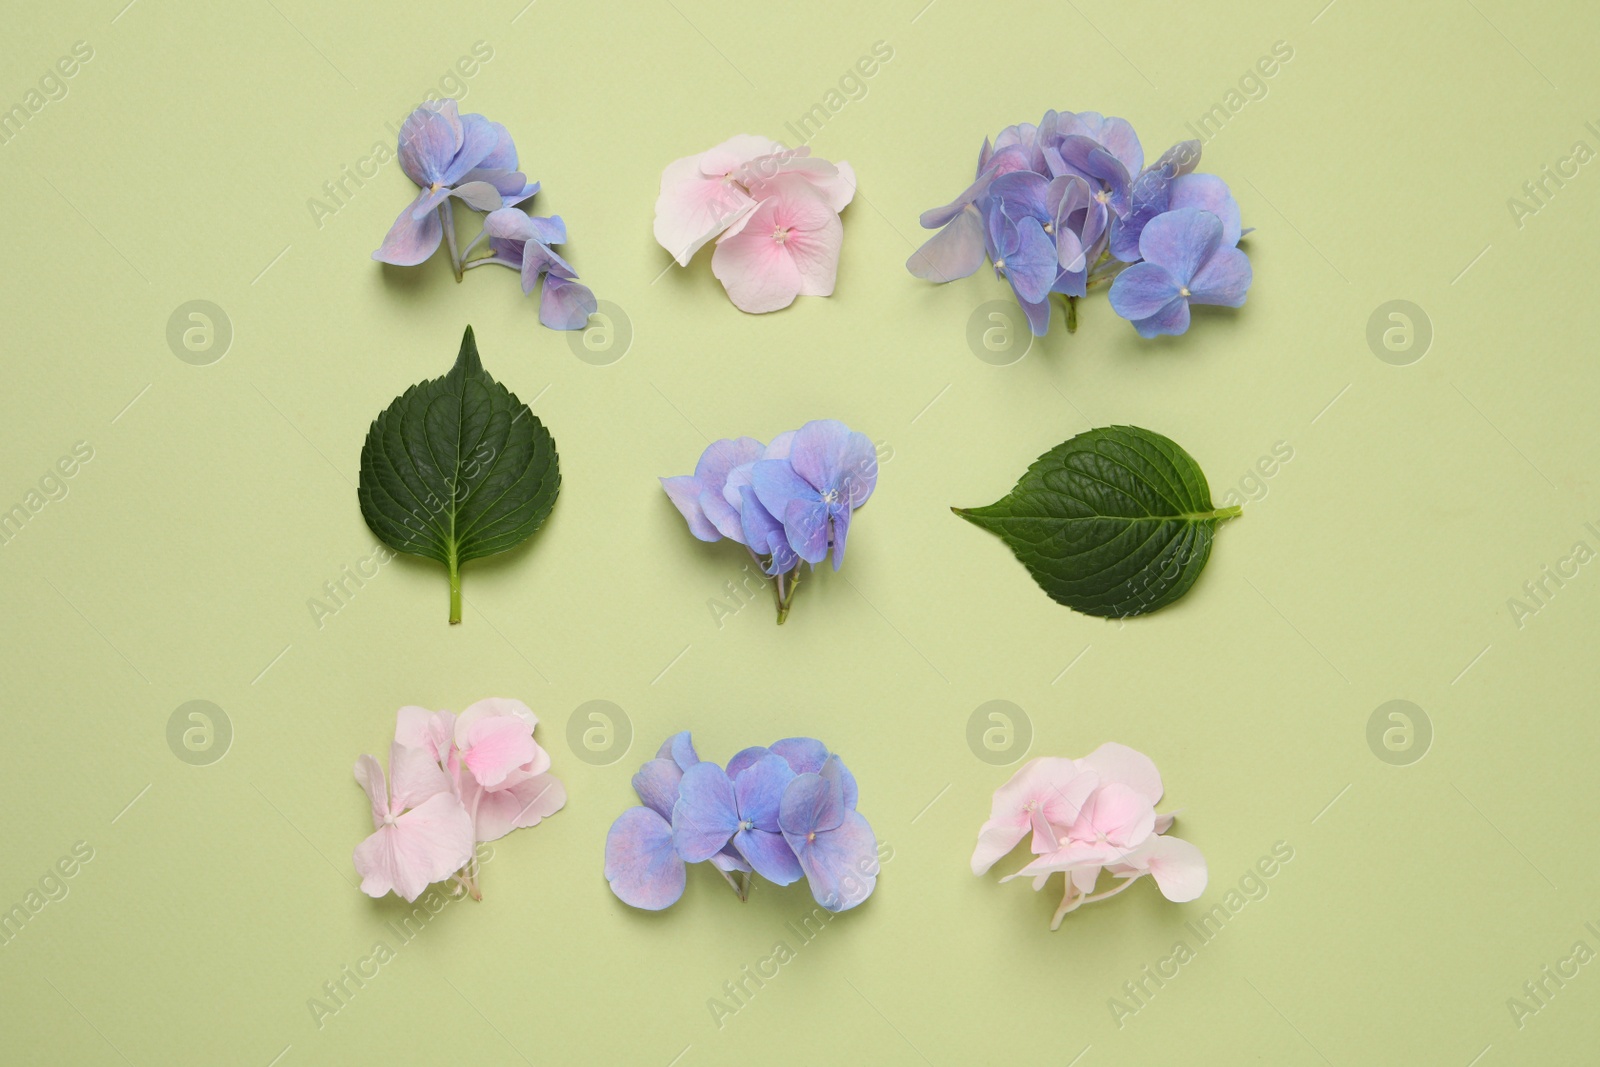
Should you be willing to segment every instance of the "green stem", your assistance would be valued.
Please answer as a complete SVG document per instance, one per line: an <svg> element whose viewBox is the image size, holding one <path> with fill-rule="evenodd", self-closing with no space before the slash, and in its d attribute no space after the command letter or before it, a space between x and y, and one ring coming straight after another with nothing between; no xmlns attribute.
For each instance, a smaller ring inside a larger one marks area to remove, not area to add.
<svg viewBox="0 0 1600 1067"><path fill-rule="evenodd" d="M449 624L459 624L462 618L461 603L461 588L459 566L453 555L448 563L450 591L450 607Z"/></svg>
<svg viewBox="0 0 1600 1067"><path fill-rule="evenodd" d="M1077 311L1076 304L1077 298L1070 295L1066 297L1066 325L1068 333L1075 333L1077 326Z"/></svg>

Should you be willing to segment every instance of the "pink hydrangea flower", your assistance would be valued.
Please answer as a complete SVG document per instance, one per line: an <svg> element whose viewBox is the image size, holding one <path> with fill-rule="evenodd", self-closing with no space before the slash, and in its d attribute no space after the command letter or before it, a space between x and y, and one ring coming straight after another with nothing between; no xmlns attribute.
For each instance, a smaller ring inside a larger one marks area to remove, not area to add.
<svg viewBox="0 0 1600 1067"><path fill-rule="evenodd" d="M1159 772L1147 756L1123 745L1109 742L1082 759L1038 758L1027 763L995 793L990 819L982 826L972 862L974 872L981 875L1032 831L1033 861L1003 880L1031 876L1035 890L1041 889L1055 872L1064 874L1064 896L1050 927L1056 930L1066 914L1085 904L1113 896L1148 874L1166 898L1178 903L1196 899L1207 885L1207 869L1203 855L1192 843L1166 836L1174 816L1154 812L1164 790ZM1094 893L1102 872L1120 881L1113 888Z"/></svg>
<svg viewBox="0 0 1600 1067"><path fill-rule="evenodd" d="M564 786L550 772L550 755L533 739L538 717L520 701L492 697L472 705L459 715L409 705L398 710L391 756L391 783L386 787L381 767L372 756L361 756L354 772L372 800L375 832L355 850L354 859L365 892L376 897L392 891L411 901L431 883L452 878L461 889L480 899L474 843L500 839L515 829L534 825L565 806Z"/></svg>
<svg viewBox="0 0 1600 1067"><path fill-rule="evenodd" d="M789 306L798 295L831 295L843 236L838 213L853 200L857 177L847 162L834 163L810 155L807 147L789 150L776 141L753 135L739 135L705 152L673 161L663 172L654 225L655 239L685 267L700 248L717 239L712 269L738 308L759 314Z"/></svg>

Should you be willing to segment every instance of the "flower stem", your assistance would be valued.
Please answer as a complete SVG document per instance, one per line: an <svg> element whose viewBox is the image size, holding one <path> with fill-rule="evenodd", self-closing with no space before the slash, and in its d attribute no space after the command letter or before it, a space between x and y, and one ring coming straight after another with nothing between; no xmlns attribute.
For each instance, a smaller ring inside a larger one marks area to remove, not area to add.
<svg viewBox="0 0 1600 1067"><path fill-rule="evenodd" d="M1076 304L1077 298L1070 295L1066 297L1066 326L1069 333L1075 333L1077 326L1077 311Z"/></svg>
<svg viewBox="0 0 1600 1067"><path fill-rule="evenodd" d="M451 259L452 267L456 281L461 282L463 278L463 269L460 256L458 252L450 200L446 198L445 202L439 205L441 221ZM451 621L459 621L458 618Z"/></svg>
<svg viewBox="0 0 1600 1067"><path fill-rule="evenodd" d="M1061 904L1052 918L1051 930L1057 930L1066 915L1084 904L1105 900L1123 891L1142 877L1141 873L1125 879L1121 884L1098 894L1074 895L1074 888L1070 872L1065 873L1066 882L1066 890Z"/></svg>

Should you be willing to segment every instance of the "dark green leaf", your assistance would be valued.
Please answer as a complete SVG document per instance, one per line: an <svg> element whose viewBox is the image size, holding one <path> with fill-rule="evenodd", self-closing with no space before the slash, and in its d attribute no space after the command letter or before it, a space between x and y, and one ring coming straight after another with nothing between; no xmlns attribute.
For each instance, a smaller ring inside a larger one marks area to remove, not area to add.
<svg viewBox="0 0 1600 1067"><path fill-rule="evenodd" d="M1149 613L1182 597L1196 581L1208 558L1218 522L1242 514L1238 506L1214 509L1205 476L1193 459L1169 438L1137 427L1115 426L1087 431L1050 450L1031 465L1008 496L987 507L951 510L1002 538L1052 599L1089 615L1119 618Z"/></svg>
<svg viewBox="0 0 1600 1067"><path fill-rule="evenodd" d="M550 513L561 485L555 441L530 409L483 369L470 325L465 331L458 359L447 375L414 385L385 409L372 424L361 453L359 499L365 522L391 548L442 562L448 569L451 592L450 623L460 622L460 566L470 560L505 551L529 537Z"/></svg>

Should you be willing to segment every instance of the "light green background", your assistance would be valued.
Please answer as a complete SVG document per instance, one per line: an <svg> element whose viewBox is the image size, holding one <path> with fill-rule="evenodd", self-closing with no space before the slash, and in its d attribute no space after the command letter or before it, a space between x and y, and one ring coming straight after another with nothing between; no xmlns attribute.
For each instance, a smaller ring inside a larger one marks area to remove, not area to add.
<svg viewBox="0 0 1600 1067"><path fill-rule="evenodd" d="M95 55L0 154L8 205L0 293L7 364L0 505L19 501L78 440L95 455L0 553L7 727L0 904L16 903L80 840L95 856L0 954L0 1060L15 1064L838 1063L1571 1064L1594 1061L1600 966L1589 964L1518 1029L1505 1003L1599 924L1594 646L1600 577L1591 563L1519 628L1506 603L1597 526L1594 333L1600 177L1585 167L1519 227L1506 204L1600 120L1593 6L1469 0L1124 4L600 2L498 0L398 10L285 1L7 6L0 101L9 106L80 39ZM938 289L905 274L920 212L962 189L983 135L1056 106L1127 116L1153 158L1282 40L1294 55L1206 146L1204 168L1226 176L1243 207L1256 283L1242 312L1203 315L1184 339L1145 344L1098 297L1011 367L980 362L965 340L973 310L1007 292L988 272ZM816 733L848 758L876 833L894 849L873 898L802 947L785 925L810 910L804 887L760 890L742 907L708 869L663 916L627 910L601 880L602 843L636 766L681 727L714 759L791 733ZM319 629L306 602L372 549L353 486L367 422L409 383L444 372L469 321L491 372L532 403L559 443L565 486L551 521L526 549L465 569L465 623L446 627L446 581L435 565L396 560ZM306 1001L369 951L401 908L359 894L348 855L370 827L351 761L386 747L398 705L460 708L486 694L527 700L572 798L563 813L498 845L481 904L452 904L319 1029ZM999 498L1034 457L1077 431L1116 421L1158 429L1197 457L1219 498L1282 440L1295 454L1220 538L1205 576L1175 608L1119 626L1051 604L1000 543L945 510ZM367 258L413 189L392 163L318 227L306 201L357 161L479 40L492 49L463 103L508 125L584 280L632 320L632 349L609 367L582 362L504 272L385 271ZM1200 902L1171 906L1147 886L1046 929L1056 896L972 876L966 862L991 791L1009 774L968 750L967 718L995 698L1025 709L1037 753L1080 755L1111 738L1151 753L1213 878ZM894 55L813 139L814 151L857 167L836 296L757 318L733 310L702 260L671 273L649 227L664 164L743 131L780 137L881 40ZM740 573L740 551L693 541L654 479L691 470L708 437L773 434L819 416L843 419L893 452L852 535L848 567L807 584L782 630L763 599L716 626L707 602ZM223 707L236 733L225 759L195 768L167 748L167 718L193 698ZM1392 767L1367 747L1368 716L1397 697L1424 708L1436 734L1425 759ZM636 737L619 763L592 767L567 747L568 716L594 698L625 708ZM1421 305L1436 335L1421 362L1393 367L1368 350L1368 316L1394 298ZM221 305L235 333L221 362L192 367L167 348L168 315L195 298ZM1295 857L1203 948L1186 929L1281 840ZM797 956L719 1031L706 1003L783 939ZM1107 1002L1183 937L1197 956L1119 1028Z"/></svg>

